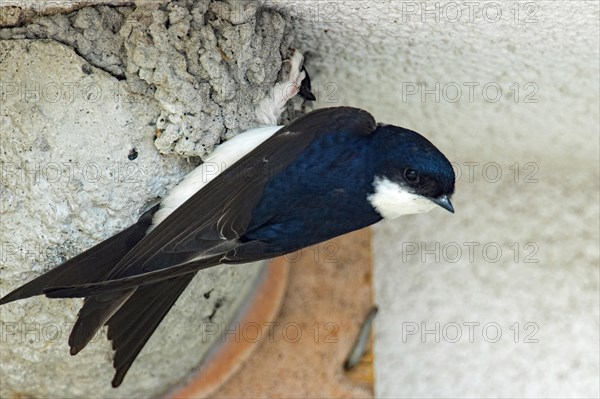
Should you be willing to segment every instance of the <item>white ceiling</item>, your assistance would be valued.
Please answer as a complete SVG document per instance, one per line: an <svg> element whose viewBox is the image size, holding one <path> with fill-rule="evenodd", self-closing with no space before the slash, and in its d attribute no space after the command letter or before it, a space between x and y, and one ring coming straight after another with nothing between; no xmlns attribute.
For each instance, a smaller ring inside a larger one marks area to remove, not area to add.
<svg viewBox="0 0 600 399"><path fill-rule="evenodd" d="M402 125L424 133L456 160L467 159L474 154L498 161L524 157L560 165L593 161L598 157L599 20L598 3L586 1L489 2L460 2L439 1L424 7L422 2L388 0L380 1L301 1L271 0L266 3L287 9L296 17L297 45L312 56L307 65L319 87L320 106L351 105L368 109L381 121ZM501 97L496 102L497 86L502 90ZM469 86L474 89L471 101ZM423 88L431 91L425 96Z"/></svg>

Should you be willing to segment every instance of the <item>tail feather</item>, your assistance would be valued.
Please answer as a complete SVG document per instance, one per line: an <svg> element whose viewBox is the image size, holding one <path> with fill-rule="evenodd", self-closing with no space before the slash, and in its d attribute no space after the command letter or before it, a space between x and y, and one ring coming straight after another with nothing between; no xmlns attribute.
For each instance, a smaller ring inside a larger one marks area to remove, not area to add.
<svg viewBox="0 0 600 399"><path fill-rule="evenodd" d="M76 286L104 280L117 263L144 237L148 228L152 222L152 215L158 208L158 204L144 213L135 224L58 266L0 298L0 305L38 295L44 294L45 291L54 287L69 286Z"/></svg>
<svg viewBox="0 0 600 399"><path fill-rule="evenodd" d="M86 298L82 307L78 313L77 319L73 327L69 338L70 354L75 355L81 351L90 341L96 333L108 320L131 296L135 289L124 292L110 293Z"/></svg>
<svg viewBox="0 0 600 399"><path fill-rule="evenodd" d="M50 297L68 297L59 295L66 286L84 295L72 295L86 297L69 338L70 352L73 356L84 348L103 325L108 325L108 338L112 340L115 353L113 362L116 372L112 382L113 387L119 386L134 361L150 337L195 275L197 270L218 264L220 256L210 257L201 261L149 273L145 275L116 280L117 284L111 287L115 281L108 280L111 271L119 262L145 235L152 222L152 217L160 205L155 205L143 214L135 224L22 286L16 289L0 299L0 305L33 296L44 294ZM175 270L174 277L167 274ZM97 292L93 291L98 286L102 288ZM123 280L128 283L119 287Z"/></svg>
<svg viewBox="0 0 600 399"><path fill-rule="evenodd" d="M219 265L223 257L221 254L208 257L180 264L173 265L160 269L121 278L109 279L80 285L70 286L53 287L45 290L44 293L48 298L64 298L85 297L101 295L109 293L122 293L131 289L168 280Z"/></svg>
<svg viewBox="0 0 600 399"><path fill-rule="evenodd" d="M112 341L115 352L113 363L116 372L112 382L113 387L119 386L122 382L131 365L150 337L195 275L195 272L186 275L137 288L134 293L107 322L108 328L107 336Z"/></svg>

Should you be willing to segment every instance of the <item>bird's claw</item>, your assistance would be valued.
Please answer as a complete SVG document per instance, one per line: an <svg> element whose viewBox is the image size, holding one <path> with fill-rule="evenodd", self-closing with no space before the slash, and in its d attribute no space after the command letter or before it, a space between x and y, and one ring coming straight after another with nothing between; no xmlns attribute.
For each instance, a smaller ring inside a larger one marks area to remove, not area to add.
<svg viewBox="0 0 600 399"><path fill-rule="evenodd" d="M283 62L289 63L290 67L287 78L280 82L276 83L273 89L272 95L265 97L258 105L256 109L256 115L259 122L268 125L276 125L279 118L285 109L287 102L300 93L302 97L308 100L314 100L314 96L310 90L310 80L306 72L303 67L304 57L300 51L292 48L290 51L290 56Z"/></svg>

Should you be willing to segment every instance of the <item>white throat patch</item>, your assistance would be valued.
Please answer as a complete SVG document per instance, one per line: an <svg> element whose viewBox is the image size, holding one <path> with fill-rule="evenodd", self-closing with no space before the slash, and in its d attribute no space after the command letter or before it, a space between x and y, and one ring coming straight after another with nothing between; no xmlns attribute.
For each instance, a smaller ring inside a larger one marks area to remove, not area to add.
<svg viewBox="0 0 600 399"><path fill-rule="evenodd" d="M377 210L382 217L390 219L396 218L403 215L427 212L435 207L435 203L423 197L408 191L397 183L393 182L386 178L376 177L373 182L375 190L373 194L369 194L367 198L375 210Z"/></svg>

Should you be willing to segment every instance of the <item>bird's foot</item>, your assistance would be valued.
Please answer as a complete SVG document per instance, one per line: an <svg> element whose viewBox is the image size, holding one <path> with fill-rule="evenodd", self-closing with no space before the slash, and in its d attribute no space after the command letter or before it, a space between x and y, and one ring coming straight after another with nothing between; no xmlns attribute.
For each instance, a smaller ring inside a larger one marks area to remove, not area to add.
<svg viewBox="0 0 600 399"><path fill-rule="evenodd" d="M271 95L267 95L258 105L256 109L256 116L259 122L268 125L276 125L279 118L285 109L286 103L298 94L303 86L303 82L307 76L306 72L303 69L304 56L301 52L295 49L291 49L292 53L291 57L283 62L290 63L290 70L286 79L276 83L272 90ZM308 83L308 90L310 94L310 83Z"/></svg>

